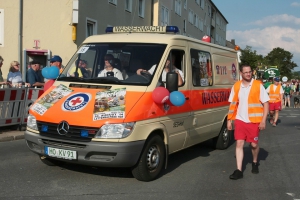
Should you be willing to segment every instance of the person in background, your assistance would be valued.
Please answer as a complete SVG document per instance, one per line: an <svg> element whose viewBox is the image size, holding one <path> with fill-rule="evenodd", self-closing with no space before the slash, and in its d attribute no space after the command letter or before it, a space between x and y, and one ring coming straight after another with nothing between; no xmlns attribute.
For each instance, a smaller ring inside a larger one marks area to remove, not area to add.
<svg viewBox="0 0 300 200"><path fill-rule="evenodd" d="M184 76L183 72L179 69L174 66L175 60L175 55L172 55L172 62L173 66L172 70L176 73L178 74L178 86L181 86L183 84ZM171 60L170 56L169 56L165 64L165 66L161 76L162 78L162 82L166 82L167 73L170 72L171 68ZM156 65L153 65L148 71L144 69L138 69L136 73L139 75L141 75L141 73L145 72L151 74L152 76L156 68Z"/></svg>
<svg viewBox="0 0 300 200"><path fill-rule="evenodd" d="M269 108L270 112L270 122L275 128L279 115L279 111L281 110L283 102L283 96L284 92L282 87L279 83L280 79L277 77L274 78L274 83L272 84L266 89L269 94L270 100L269 102L270 106Z"/></svg>
<svg viewBox="0 0 300 200"><path fill-rule="evenodd" d="M111 54L106 54L104 58L105 64L104 68L98 75L98 77L114 77L120 79L118 80L123 80L123 76L121 71L119 69L115 68L116 62L114 56Z"/></svg>
<svg viewBox="0 0 300 200"><path fill-rule="evenodd" d="M31 64L30 70L29 68L26 74L26 82L30 84L31 87L40 87L44 86L44 83L40 76L39 77L38 70L40 70L40 63L37 61L32 61Z"/></svg>
<svg viewBox="0 0 300 200"><path fill-rule="evenodd" d="M60 56L56 55L55 55L49 60L50 62L50 66L55 66L59 68L60 72L60 74L63 70L62 65L62 58Z"/></svg>
<svg viewBox="0 0 300 200"><path fill-rule="evenodd" d="M5 81L4 80L2 74L1 67L3 66L4 58L3 60L2 56L0 56L0 85L4 85L9 84Z"/></svg>
<svg viewBox="0 0 300 200"><path fill-rule="evenodd" d="M74 66L73 66L69 72L69 74L71 77L88 78L90 77L91 72L88 70L87 65L87 61L85 60L80 59L76 61L76 66ZM78 66L77 73L76 71L76 67L77 65Z"/></svg>
<svg viewBox="0 0 300 200"><path fill-rule="evenodd" d="M18 61L12 61L10 65L9 72L7 77L7 81L9 82L12 87L20 87L24 84L26 84L25 85L30 87L30 84L28 83L24 83L22 78L22 75L20 71L20 65Z"/></svg>
<svg viewBox="0 0 300 200"><path fill-rule="evenodd" d="M272 83L273 79L272 77L271 77L267 79L269 80L263 85L266 90Z"/></svg>
<svg viewBox="0 0 300 200"><path fill-rule="evenodd" d="M235 83L231 90L231 92L228 100L230 103L227 120L227 129L232 131L232 122L234 119L234 127L235 125L234 135L236 142L236 160L237 168L232 175L229 176L229 178L235 180L243 178L242 166L244 155L244 150L243 150L245 141L250 143L252 152L252 174L258 174L259 172L258 165L259 167L258 158L259 148L258 144L259 138L259 131L265 129L266 125L266 120L268 112L269 107L268 100L269 102L269 97L267 93L262 84L258 81L252 78L252 74L251 67L247 65L243 65L239 67L242 80Z"/></svg>
<svg viewBox="0 0 300 200"><path fill-rule="evenodd" d="M284 88L284 106L286 106L290 107L290 97L292 92L291 88L290 83L287 82L285 87Z"/></svg>

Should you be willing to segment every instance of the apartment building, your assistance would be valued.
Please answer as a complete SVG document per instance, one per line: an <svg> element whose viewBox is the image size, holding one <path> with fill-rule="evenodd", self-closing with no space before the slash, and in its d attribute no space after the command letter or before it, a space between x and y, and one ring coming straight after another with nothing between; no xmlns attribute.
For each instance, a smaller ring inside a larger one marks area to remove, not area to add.
<svg viewBox="0 0 300 200"><path fill-rule="evenodd" d="M179 27L180 34L195 38L201 39L204 35L209 35L212 42L226 47L226 26L228 23L226 19L211 0L50 0L0 0L0 55L5 59L2 71L5 79L8 72L10 62L15 60L20 62L22 70L24 76L29 64L33 59L38 60L45 66L49 65L49 59L54 55L61 55L64 66L87 36L98 34L105 34L106 27L111 26L161 26L174 25Z"/></svg>

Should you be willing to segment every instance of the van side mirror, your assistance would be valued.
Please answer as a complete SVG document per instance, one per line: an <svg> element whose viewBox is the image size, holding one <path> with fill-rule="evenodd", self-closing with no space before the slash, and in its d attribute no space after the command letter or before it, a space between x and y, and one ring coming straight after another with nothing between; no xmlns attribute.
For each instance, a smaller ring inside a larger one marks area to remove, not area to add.
<svg viewBox="0 0 300 200"><path fill-rule="evenodd" d="M178 91L178 74L174 72L169 72L167 73L166 82L166 88L170 93L174 91Z"/></svg>

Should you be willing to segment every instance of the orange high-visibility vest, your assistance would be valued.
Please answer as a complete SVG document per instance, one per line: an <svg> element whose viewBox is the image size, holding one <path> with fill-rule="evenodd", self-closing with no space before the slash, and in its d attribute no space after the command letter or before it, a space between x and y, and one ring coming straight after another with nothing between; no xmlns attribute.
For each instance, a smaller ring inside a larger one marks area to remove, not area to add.
<svg viewBox="0 0 300 200"><path fill-rule="evenodd" d="M268 102L272 103L276 103L281 101L280 96L280 89L281 85L279 84L278 84L276 89L274 92L274 84L272 84L270 85L269 98L270 96L270 101Z"/></svg>
<svg viewBox="0 0 300 200"><path fill-rule="evenodd" d="M262 104L260 100L260 87L261 83L257 80L253 80L253 81L250 92L248 98L248 115L250 122L255 123L259 123L262 121L263 113L263 108ZM232 101L229 107L229 110L227 119L229 120L233 120L236 118L238 103L239 105L239 100L238 96L242 81L238 81L238 82L234 84L234 96Z"/></svg>

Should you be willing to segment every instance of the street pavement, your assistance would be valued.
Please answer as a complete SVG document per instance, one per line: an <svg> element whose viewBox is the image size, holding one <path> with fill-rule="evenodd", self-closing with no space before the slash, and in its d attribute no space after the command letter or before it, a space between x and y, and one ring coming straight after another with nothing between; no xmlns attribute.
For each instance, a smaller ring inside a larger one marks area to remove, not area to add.
<svg viewBox="0 0 300 200"><path fill-rule="evenodd" d="M12 141L15 140L24 139L24 129L25 129L23 126L21 132L18 127L19 126L7 126L3 127L0 127L0 142Z"/></svg>

